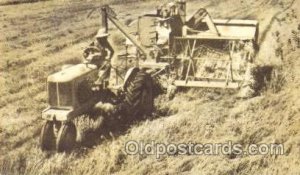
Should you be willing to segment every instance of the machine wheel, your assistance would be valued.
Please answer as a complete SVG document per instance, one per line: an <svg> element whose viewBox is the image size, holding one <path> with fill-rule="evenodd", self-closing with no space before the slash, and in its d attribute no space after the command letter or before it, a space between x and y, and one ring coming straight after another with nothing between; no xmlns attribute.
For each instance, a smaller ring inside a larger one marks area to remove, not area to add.
<svg viewBox="0 0 300 175"><path fill-rule="evenodd" d="M56 145L57 152L65 152L70 151L75 147L76 141L76 128L74 124L75 123L69 122L65 123L61 126L61 127L58 134Z"/></svg>
<svg viewBox="0 0 300 175"><path fill-rule="evenodd" d="M41 148L43 151L47 151L52 150L55 148L55 136L53 128L53 122L51 121L46 121L42 128L40 138L40 142Z"/></svg>
<svg viewBox="0 0 300 175"><path fill-rule="evenodd" d="M149 115L152 113L153 109L153 84L151 76L145 72L140 70L128 83L125 94L125 99L123 103L123 105L128 116L135 118L138 116Z"/></svg>

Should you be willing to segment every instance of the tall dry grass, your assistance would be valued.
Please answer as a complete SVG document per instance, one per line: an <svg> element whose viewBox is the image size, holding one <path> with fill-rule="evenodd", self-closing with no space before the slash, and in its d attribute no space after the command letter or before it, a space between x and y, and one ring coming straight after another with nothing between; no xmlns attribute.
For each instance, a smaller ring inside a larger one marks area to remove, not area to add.
<svg viewBox="0 0 300 175"><path fill-rule="evenodd" d="M246 100L236 99L234 93L221 90L181 90L172 101L165 101L164 96L156 99L157 114L151 118L130 125L122 132L113 132L103 137L99 133L97 138L89 139L101 141L89 147L79 146L72 154L44 153L39 150L38 136L42 123L39 114L46 104L46 94L43 88L45 82L43 78L39 79L40 75L49 74L59 69L61 64L78 61L82 48L92 39L88 36L97 30L98 16L93 16L90 20L86 21L84 9L88 9L94 3L82 4L59 4L51 2L33 3L32 9L20 8L24 13L32 16L27 18L20 14L16 14L14 8L6 7L6 19L0 18L7 27L0 30L9 31L7 35L1 36L1 41L6 38L7 45L1 45L5 57L21 63L12 69L2 71L0 81L7 83L15 84L17 88L9 92L10 88L1 92L0 127L0 174L185 174L297 174L299 170L299 157L300 153L298 147L300 140L299 125L299 82L297 76L299 65L299 51L289 52L284 52L283 68L291 73L286 78L285 83L275 83L276 86L280 86L280 90L275 92L267 90L262 92L261 96ZM159 161L152 155L125 155L124 146L128 140L134 140L148 142L152 141L166 143L194 142L205 143L221 143L229 140L241 144L245 147L251 143L284 143L285 155L281 156L267 155L243 156L224 155L210 156L163 156ZM257 15L264 25L268 24L271 12L275 11L268 1L250 1L245 4L229 1L214 1L214 6L209 6L209 9L215 9L214 13L223 16L229 13L233 16L242 15ZM133 14L130 18L137 16L150 5L146 3L139 6L135 4ZM287 21L278 26L273 30L284 30L296 27ZM132 11L132 7L123 5L115 7L125 15ZM274 49L266 46L272 42L272 35L267 35L266 44L261 47L273 53ZM25 83L24 75L25 65L30 72L29 79L33 79L30 84ZM273 58L270 62L274 64L280 61L277 57L262 57L263 61ZM19 36L19 28L25 30L23 38ZM32 28L32 18L40 28ZM30 44L22 43L24 38L28 38ZM237 3L235 8L229 8L233 3ZM121 41L118 36L112 40ZM50 5L44 9L43 3ZM82 35L83 39L76 42ZM252 7L247 3L253 3ZM35 18L36 13L40 15Z"/></svg>

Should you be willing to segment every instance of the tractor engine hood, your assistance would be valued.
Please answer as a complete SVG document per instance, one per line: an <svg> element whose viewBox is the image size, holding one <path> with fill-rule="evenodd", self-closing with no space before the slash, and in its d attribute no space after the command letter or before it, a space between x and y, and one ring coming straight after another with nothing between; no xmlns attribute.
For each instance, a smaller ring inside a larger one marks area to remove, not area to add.
<svg viewBox="0 0 300 175"><path fill-rule="evenodd" d="M60 83L65 82L69 82L73 80L81 77L86 74L87 74L93 70L96 70L97 68L97 66L92 64L87 64L81 63L83 64L78 64L67 68L60 71L49 76L48 75L47 81L50 82L55 82Z"/></svg>
<svg viewBox="0 0 300 175"><path fill-rule="evenodd" d="M64 120L80 113L89 109L97 101L98 97L92 90L91 88L94 82L97 78L98 72L97 66L90 64L76 64L78 65L71 66L49 76L48 75L47 84L48 100L49 108L43 111L43 118L50 120L54 118L61 120Z"/></svg>

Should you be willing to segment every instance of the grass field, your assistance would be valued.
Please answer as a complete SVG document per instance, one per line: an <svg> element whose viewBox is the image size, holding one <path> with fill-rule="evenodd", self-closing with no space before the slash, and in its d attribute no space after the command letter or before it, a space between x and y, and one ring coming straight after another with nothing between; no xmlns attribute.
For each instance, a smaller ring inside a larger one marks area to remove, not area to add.
<svg viewBox="0 0 300 175"><path fill-rule="evenodd" d="M32 3L22 3L30 1L1 1L0 3L0 147L0 174L184 174L300 174L300 154L300 104L299 81L300 53L299 48L292 49L288 41L291 36L292 30L298 31L300 15L299 2L291 0L251 0L247 1L221 0L204 1L200 0L188 2L188 9L190 13L200 7L206 7L214 18L242 18L257 19L260 23L260 50L257 56L257 64L276 66L278 70L272 79L258 97L245 100L237 99L234 92L220 90L192 89L179 92L173 100L166 102L161 101L159 97L156 101L158 115L153 118L133 124L126 130L119 133L115 133L89 148L84 146L78 148L72 154L44 153L39 149L38 139L43 122L40 116L42 109L46 107L46 93L45 83L47 75L59 70L63 64L82 62L82 51L92 40L100 24L100 18L99 13L94 13L88 18L89 12L95 7L109 2L118 13L119 20L126 22L136 19L142 13L153 10L162 1L139 1L131 0L126 3L120 0L110 1L40 1ZM252 143L284 143L285 156L263 155L232 157L227 155L209 156L164 156L160 161L153 156L126 155L123 150L125 143L130 140L147 141L153 140L164 143L186 143L190 141L201 143L221 143L229 140L246 146ZM118 49L120 35L115 28L111 28L112 34L110 38ZM282 51L278 56L278 49Z"/></svg>

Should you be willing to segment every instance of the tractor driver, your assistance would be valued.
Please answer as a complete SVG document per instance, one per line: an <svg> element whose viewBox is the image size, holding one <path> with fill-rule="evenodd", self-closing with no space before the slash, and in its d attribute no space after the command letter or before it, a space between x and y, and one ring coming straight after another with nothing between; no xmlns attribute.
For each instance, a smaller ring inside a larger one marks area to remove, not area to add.
<svg viewBox="0 0 300 175"><path fill-rule="evenodd" d="M109 35L105 30L106 29L99 29L99 30L96 36L95 35L96 40L89 45L89 47L84 50L84 52L83 56L93 64L98 65L96 66L100 69L99 70L98 78L95 83L97 85L105 84L103 85L108 85L109 78L110 74L110 70L111 66L110 67L110 62L114 54L114 51L107 39ZM108 56L107 50L109 51L109 55ZM91 57L93 58L88 58Z"/></svg>

